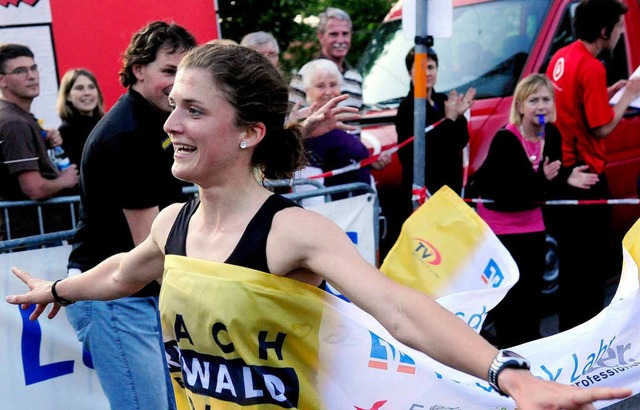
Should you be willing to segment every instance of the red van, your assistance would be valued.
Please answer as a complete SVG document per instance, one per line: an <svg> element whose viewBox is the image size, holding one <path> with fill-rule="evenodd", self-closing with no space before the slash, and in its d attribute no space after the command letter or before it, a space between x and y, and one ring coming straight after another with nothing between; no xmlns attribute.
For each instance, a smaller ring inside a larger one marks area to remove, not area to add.
<svg viewBox="0 0 640 410"><path fill-rule="evenodd" d="M435 88L440 92L456 89L463 92L470 87L477 88L476 101L471 110L468 174L472 175L484 161L492 136L507 123L514 88L519 79L533 72L545 72L551 57L558 49L575 40L571 23L578 0L453 0L453 33L451 38L434 38L434 46L439 58L438 80ZM414 46L413 42L404 38L401 26L401 0L391 9L363 54L358 67L364 78L363 88L364 100L367 107L362 130L363 142L373 149L394 145L397 140L393 119L398 103L407 95L410 80L405 67L404 58L408 50ZM640 172L640 109L630 108L614 132L607 137L608 157L607 174L613 198L638 197L636 181ZM601 56L607 68L609 83L628 78L640 64L640 0L624 0L629 10L625 17L625 32L614 51ZM379 193L383 208L392 209L400 179L400 164L396 159L391 166L374 174L379 183ZM640 205L621 205L615 207L614 220L616 235L613 242L619 245L621 237L640 216Z"/></svg>

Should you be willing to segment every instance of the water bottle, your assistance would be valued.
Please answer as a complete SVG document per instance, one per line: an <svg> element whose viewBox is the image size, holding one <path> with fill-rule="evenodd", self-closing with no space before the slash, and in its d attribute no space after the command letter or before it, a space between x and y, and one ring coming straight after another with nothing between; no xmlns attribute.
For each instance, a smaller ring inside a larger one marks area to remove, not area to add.
<svg viewBox="0 0 640 410"><path fill-rule="evenodd" d="M52 161L59 171L62 171L70 167L71 164L69 159L61 146L57 146L50 151L50 157Z"/></svg>
<svg viewBox="0 0 640 410"><path fill-rule="evenodd" d="M60 172L70 167L71 163L64 150L60 145L49 150L49 156L54 165L55 165ZM44 140L47 136L46 130L42 129L43 125L43 120L39 119L37 121L40 126L40 133Z"/></svg>

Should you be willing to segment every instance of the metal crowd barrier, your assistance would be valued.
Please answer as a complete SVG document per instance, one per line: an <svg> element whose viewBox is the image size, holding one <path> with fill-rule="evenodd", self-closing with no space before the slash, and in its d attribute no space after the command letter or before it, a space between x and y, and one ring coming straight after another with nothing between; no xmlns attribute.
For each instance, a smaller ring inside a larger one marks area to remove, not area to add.
<svg viewBox="0 0 640 410"><path fill-rule="evenodd" d="M351 183L347 184L321 188L314 190L285 194L284 196L299 203L304 199L316 196L325 196L325 202L329 202L332 194L344 193L347 192L349 197L362 194L372 194L372 199L374 202L373 210L374 209L373 223L375 250L377 256L379 253L380 231L380 225L379 221L381 221L379 200L376 191L371 185L364 183Z"/></svg>
<svg viewBox="0 0 640 410"><path fill-rule="evenodd" d="M8 239L0 241L0 252L8 252L16 250L32 249L54 244L59 244L72 239L77 225L74 204L78 204L80 200L79 195L52 198L42 201L29 200L15 201L0 201L0 209L2 209L5 223L5 229ZM325 202L330 202L332 194L343 193L347 192L349 197L362 194L373 194L374 206L374 222L373 220L376 253L379 249L379 223L380 215L378 198L375 191L370 185L362 183L354 183L330 187L325 187L320 182L313 180L278 180L265 182L265 187L291 187L295 185L312 185L317 188L308 191L282 194L286 197L300 204L303 199L319 196L323 196ZM36 205L40 234L16 239L11 237L11 228L10 209ZM41 207L60 203L69 203L72 225L69 230L45 233ZM190 195L197 195L197 187L193 186L183 187L183 193Z"/></svg>
<svg viewBox="0 0 640 410"><path fill-rule="evenodd" d="M0 242L0 252L8 251L21 248L31 248L53 243L57 243L69 240L73 236L77 222L74 205L79 203L80 197L77 195L71 196L57 197L41 201L30 200L12 201L0 201L4 223L4 229L7 239ZM10 209L35 206L37 211L38 219L38 223L40 234L31 236L13 239L11 233L11 220ZM45 233L41 207L56 204L63 204L68 202L71 216L71 225L69 230Z"/></svg>

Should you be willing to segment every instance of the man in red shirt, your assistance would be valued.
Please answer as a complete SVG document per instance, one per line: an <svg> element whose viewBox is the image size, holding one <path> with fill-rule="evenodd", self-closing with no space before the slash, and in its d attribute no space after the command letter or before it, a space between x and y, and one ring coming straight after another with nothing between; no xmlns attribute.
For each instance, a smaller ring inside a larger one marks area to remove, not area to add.
<svg viewBox="0 0 640 410"><path fill-rule="evenodd" d="M599 181L589 189L583 190L569 187L561 194L564 198L587 199L600 199L609 198L609 189L604 173L606 158L605 137L613 131L631 102L640 95L640 78L620 81L607 89L606 68L596 57L601 51L613 49L624 31L623 15L627 12L627 7L618 0L582 0L576 9L574 23L577 40L555 53L548 67L547 74L553 82L556 90L557 118L556 124L562 135L562 166L571 167L587 164L591 171L599 175ZM607 206L597 205L593 206L580 206L560 211L561 217L557 234L560 266L559 322L561 331L575 326L591 318L603 308L607 270L610 266L607 253L611 228L611 209ZM622 87L626 88L618 103L612 107L609 103L610 97ZM600 253L590 258L594 250Z"/></svg>

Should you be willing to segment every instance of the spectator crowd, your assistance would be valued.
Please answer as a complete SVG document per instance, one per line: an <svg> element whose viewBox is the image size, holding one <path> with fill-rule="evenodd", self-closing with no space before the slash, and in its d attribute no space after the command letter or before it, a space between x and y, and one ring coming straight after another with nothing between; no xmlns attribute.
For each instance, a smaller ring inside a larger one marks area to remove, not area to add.
<svg viewBox="0 0 640 410"><path fill-rule="evenodd" d="M362 263L324 222L281 199L251 185L256 179L285 179L305 168L304 175L328 171L361 161L370 155L353 123L363 106L362 75L347 62L353 28L349 13L331 6L319 16L317 32L320 54L302 66L287 84L279 66L280 46L272 34L262 31L247 33L240 42L213 40L201 47L183 26L153 21L132 35L118 74L125 93L107 110L97 77L87 68L73 68L62 75L56 109L62 125L52 130L34 116L30 107L40 91L38 57L22 44L0 44L0 201L41 200L68 195L80 195L80 219L73 238L66 282L34 285L30 275L18 274L37 295L23 301L67 306L66 314L84 347L90 352L101 384L113 408L177 408L164 353L157 278L163 273L142 266L161 267L166 254L223 253L203 244L209 239L232 255L225 262L283 275L301 271L295 278L319 287L325 277L342 285L351 298L388 320L385 303L368 305L368 299L382 294L372 286L388 286L408 298L410 292L390 285ZM512 255L520 269L520 280L488 317L482 335L500 349L540 338L540 318L530 306L538 306L546 251L545 235L551 231L557 238L560 261L560 330L569 329L593 317L604 307L605 267L582 257L581 244L607 240L611 226L611 209L606 206L548 212L538 204L545 199L610 199L604 168L607 160L603 139L616 128L631 101L640 97L640 79L622 80L608 87L605 66L595 57L617 45L627 7L615 0L582 0L575 10L576 41L553 55L547 72L522 77L514 91L509 121L493 138L486 160L467 184L467 194L489 201L477 204L477 211ZM463 150L470 140L466 112L473 106L476 89L436 92L440 62L434 48L426 50L426 118L437 127L426 135L425 186L431 194L446 185L463 195ZM449 353L435 352L411 335L407 341L470 373L482 376L498 353L492 345L461 328L447 315L433 309L427 299L419 301L435 317L452 326L450 342L455 347L454 336L469 342L482 354L453 361ZM272 228L277 246L282 251L293 233L277 218L285 214L302 224L320 224L337 248L328 250L314 235L287 258L269 253L270 228L249 241L241 234L255 216ZM396 154L402 166L402 206L380 210L391 221L390 240L397 238L402 223L413 211L414 154L410 146ZM415 85L413 81L394 118L399 143L413 136ZM325 186L362 182L377 186L371 170L383 170L393 159L385 153L368 167L325 180ZM11 237L37 235L39 215L26 208L11 213ZM553 388L518 373L505 372L505 388L525 404L527 399L514 385L547 392ZM69 228L68 209L49 207L42 217L47 232ZM365 287L341 276L345 269L328 262L332 255L354 267L354 276L372 284ZM198 185L201 199L189 201L181 192L186 183ZM415 54L412 49L400 64L416 76ZM259 248L256 255L230 253L238 244ZM207 133L219 137L220 153L204 138ZM612 107L608 98L624 87L622 98ZM241 224L227 226L224 217L234 216ZM231 233L221 238L215 224L220 224ZM335 266L339 273L327 272L321 265ZM559 389L549 402L569 392ZM323 259L311 258L311 250L317 250ZM431 324L415 320L426 332ZM58 165L61 156L67 156L67 166ZM101 289L90 290L90 277ZM573 309L579 295L583 309ZM254 204L269 203L269 212ZM185 209L171 205L188 201ZM135 270L142 272L143 279L135 279ZM255 202L242 201L242 192Z"/></svg>

